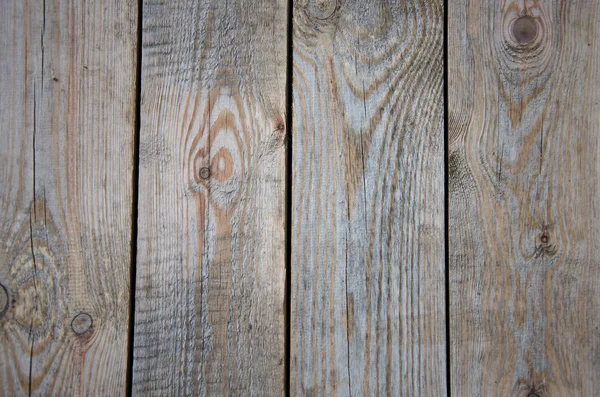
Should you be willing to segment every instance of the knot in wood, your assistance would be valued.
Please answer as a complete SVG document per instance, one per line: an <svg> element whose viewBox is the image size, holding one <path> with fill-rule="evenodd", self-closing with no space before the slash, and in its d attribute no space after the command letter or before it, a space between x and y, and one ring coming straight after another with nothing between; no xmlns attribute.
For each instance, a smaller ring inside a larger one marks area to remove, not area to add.
<svg viewBox="0 0 600 397"><path fill-rule="evenodd" d="M520 45L524 46L534 41L537 36L538 27L535 19L530 16L522 16L513 22L511 29L511 33L516 43Z"/></svg>
<svg viewBox="0 0 600 397"><path fill-rule="evenodd" d="M498 54L498 60L502 63L501 67L506 71L511 70L516 72L521 77L524 70L544 70L545 64L552 59L551 27L546 18L546 14L540 5L525 8L515 7L508 7L507 11L502 17L501 25L502 43L497 49L505 54ZM521 85L520 80L512 84Z"/></svg>
<svg viewBox="0 0 600 397"><path fill-rule="evenodd" d="M74 317L71 323L71 328L75 334L80 335L85 334L92 327L93 323L92 317L86 313L81 313Z"/></svg>
<svg viewBox="0 0 600 397"><path fill-rule="evenodd" d="M204 167L200 169L199 174L200 178L205 180L209 179L211 175L211 171L209 167Z"/></svg>
<svg viewBox="0 0 600 397"><path fill-rule="evenodd" d="M338 9L338 2L335 0L311 0L309 4L308 10L311 18L318 21L328 21L334 18Z"/></svg>
<svg viewBox="0 0 600 397"><path fill-rule="evenodd" d="M1 283L0 286L0 318L4 315L8 308L9 298L7 290Z"/></svg>

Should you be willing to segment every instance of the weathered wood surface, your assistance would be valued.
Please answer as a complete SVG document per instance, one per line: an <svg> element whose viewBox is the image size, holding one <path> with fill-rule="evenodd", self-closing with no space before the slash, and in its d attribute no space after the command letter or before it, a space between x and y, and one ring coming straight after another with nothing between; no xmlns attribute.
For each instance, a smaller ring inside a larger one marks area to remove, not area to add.
<svg viewBox="0 0 600 397"><path fill-rule="evenodd" d="M295 2L293 20L293 162L291 328L291 395L405 395L440 396L446 394L444 214L443 49L443 1L370 2L357 0L340 2L299 0Z"/></svg>
<svg viewBox="0 0 600 397"><path fill-rule="evenodd" d="M106 1L4 0L0 12L0 260L0 395L112 396L125 394L126 383L131 227L133 144L134 140L137 7L134 1Z"/></svg>
<svg viewBox="0 0 600 397"><path fill-rule="evenodd" d="M596 208L600 199L600 89L600 3L596 1L486 1L449 2L448 34L449 50L449 95L450 295L452 396L526 396L534 393L539 396L594 396L600 389L600 219Z"/></svg>
<svg viewBox="0 0 600 397"><path fill-rule="evenodd" d="M144 1L143 21L139 222L134 352L133 389L135 395L238 395L279 396L284 394L285 350L284 300L285 290L285 108L287 20L287 1L180 0L176 1Z"/></svg>

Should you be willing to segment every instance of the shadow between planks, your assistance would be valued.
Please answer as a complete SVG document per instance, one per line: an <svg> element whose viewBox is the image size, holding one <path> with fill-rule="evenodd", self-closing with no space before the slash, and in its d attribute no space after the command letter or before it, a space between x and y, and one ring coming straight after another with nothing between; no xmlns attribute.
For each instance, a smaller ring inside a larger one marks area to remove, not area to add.
<svg viewBox="0 0 600 397"><path fill-rule="evenodd" d="M600 314L597 203L600 153L598 103L600 4L578 0L427 1L295 0L6 1L2 5L0 33L0 130L0 208L0 395L235 395L580 396L600 390Z"/></svg>

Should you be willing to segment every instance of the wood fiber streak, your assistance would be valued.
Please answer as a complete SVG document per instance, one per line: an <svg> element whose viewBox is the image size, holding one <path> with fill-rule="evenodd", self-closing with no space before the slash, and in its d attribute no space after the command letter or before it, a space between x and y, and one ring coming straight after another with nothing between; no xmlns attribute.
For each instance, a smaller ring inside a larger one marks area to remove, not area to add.
<svg viewBox="0 0 600 397"><path fill-rule="evenodd" d="M446 394L445 314L443 68L443 1L368 1L298 0L293 9L293 155L291 322L291 396L348 395L404 395L439 396Z"/></svg>
<svg viewBox="0 0 600 397"><path fill-rule="evenodd" d="M135 82L137 9L135 1L100 0L94 1L6 0L1 3L0 23L0 294L0 346L0 396L107 396L124 395L126 382L131 228L132 177L135 110Z"/></svg>
<svg viewBox="0 0 600 397"><path fill-rule="evenodd" d="M285 113L287 0L258 0L166 1L148 0L143 3L143 23L139 209L133 381L133 394L143 396L174 395L241 395L280 396L284 394L285 348L284 300L285 290Z"/></svg>
<svg viewBox="0 0 600 397"><path fill-rule="evenodd" d="M564 1L537 0L509 1L482 0L451 3L448 16L449 104L450 311L452 396L594 396L600 389L600 219L596 210L600 195L600 89L600 2L582 0Z"/></svg>

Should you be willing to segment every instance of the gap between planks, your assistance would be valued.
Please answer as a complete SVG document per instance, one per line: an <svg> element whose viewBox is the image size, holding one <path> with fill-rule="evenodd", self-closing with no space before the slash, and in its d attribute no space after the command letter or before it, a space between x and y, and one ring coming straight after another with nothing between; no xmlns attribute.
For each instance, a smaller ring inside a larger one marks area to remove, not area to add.
<svg viewBox="0 0 600 397"><path fill-rule="evenodd" d="M130 286L130 296L127 363L126 388L126 395L129 397L133 395L133 369L134 347L135 323L136 270L137 264L137 246L138 224L139 179L139 153L141 126L141 87L142 65L142 37L143 15L143 0L138 0L137 29L136 68L135 87L136 91L135 98L136 102L135 107L135 115L134 128L135 132L133 150L132 185L132 208L131 243Z"/></svg>

